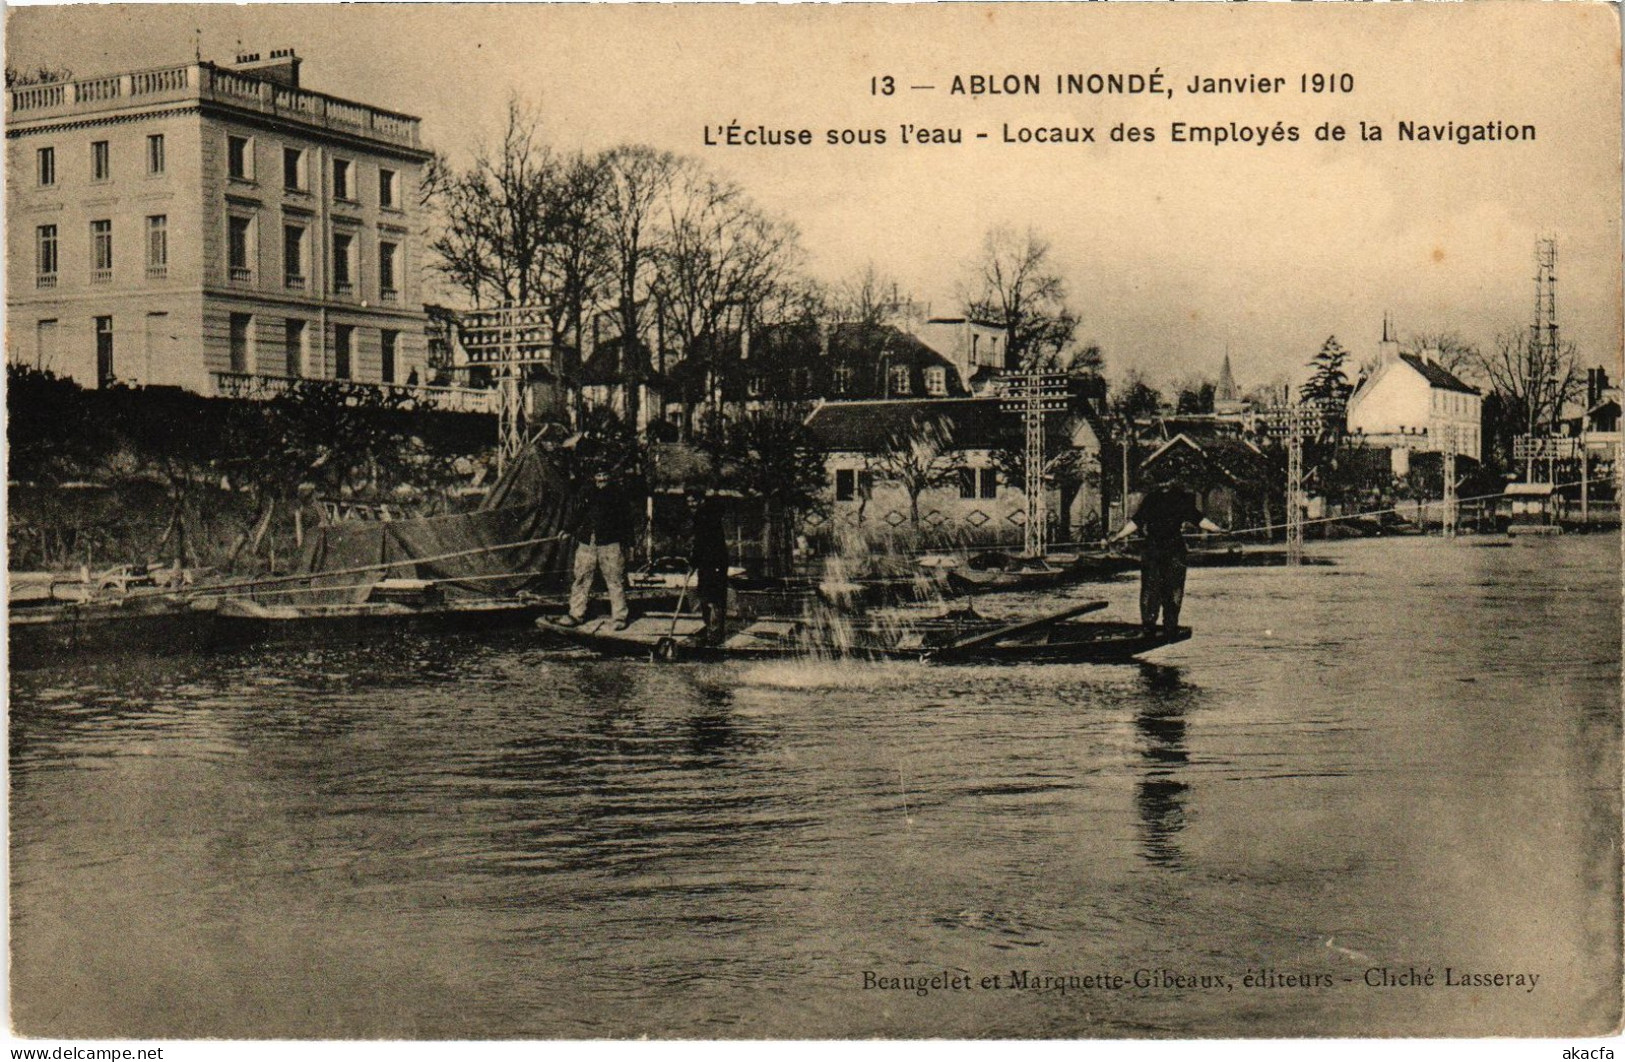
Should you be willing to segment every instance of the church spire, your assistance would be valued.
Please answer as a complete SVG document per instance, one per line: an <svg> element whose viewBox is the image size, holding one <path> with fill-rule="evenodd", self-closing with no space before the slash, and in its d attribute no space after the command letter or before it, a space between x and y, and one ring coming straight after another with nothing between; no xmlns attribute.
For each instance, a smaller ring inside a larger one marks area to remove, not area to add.
<svg viewBox="0 0 1625 1062"><path fill-rule="evenodd" d="M1215 401L1234 401L1239 397L1230 362L1229 352L1227 347L1222 364L1214 394Z"/></svg>

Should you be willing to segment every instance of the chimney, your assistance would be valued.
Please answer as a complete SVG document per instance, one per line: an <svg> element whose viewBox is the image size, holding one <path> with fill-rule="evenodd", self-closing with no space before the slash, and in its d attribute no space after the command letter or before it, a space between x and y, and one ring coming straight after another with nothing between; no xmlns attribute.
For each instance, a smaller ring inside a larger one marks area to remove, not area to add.
<svg viewBox="0 0 1625 1062"><path fill-rule="evenodd" d="M1428 347L1421 350L1421 360L1426 364L1438 364L1440 361L1440 353L1436 348Z"/></svg>
<svg viewBox="0 0 1625 1062"><path fill-rule="evenodd" d="M1379 364L1388 364L1398 361L1399 345L1397 339L1392 338L1389 317L1385 313L1383 321L1383 335L1379 345Z"/></svg>
<svg viewBox="0 0 1625 1062"><path fill-rule="evenodd" d="M291 88L299 88L299 69L302 61L292 48L273 49L264 57L258 52L238 54L233 69L239 72Z"/></svg>

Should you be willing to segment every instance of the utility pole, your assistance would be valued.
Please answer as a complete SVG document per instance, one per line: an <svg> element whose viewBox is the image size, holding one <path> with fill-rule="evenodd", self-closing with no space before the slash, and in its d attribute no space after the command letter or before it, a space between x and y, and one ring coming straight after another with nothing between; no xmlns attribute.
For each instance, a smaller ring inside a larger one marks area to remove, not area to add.
<svg viewBox="0 0 1625 1062"><path fill-rule="evenodd" d="M1023 417L1025 433L1024 473L1026 504L1026 518L1024 526L1024 552L1029 556L1043 556L1047 547L1047 511L1044 499L1044 420L1047 413L1065 411L1067 403L1066 386L1068 377L1063 373L1047 373L1034 368L1025 372L1008 374L1003 377L1005 398L1000 407L1007 412L1020 412Z"/></svg>
<svg viewBox="0 0 1625 1062"><path fill-rule="evenodd" d="M1456 460L1457 454L1457 433L1455 425L1445 425L1440 428L1443 463L1443 495L1442 534L1449 539L1455 537L1457 520Z"/></svg>
<svg viewBox="0 0 1625 1062"><path fill-rule="evenodd" d="M1533 442L1537 427L1537 408L1549 392L1556 404L1556 375L1559 358L1559 328L1556 316L1556 239L1547 237L1536 241L1535 309L1531 323L1525 387L1528 438ZM1531 446L1526 456L1526 481L1532 482L1536 457L1535 447ZM1548 481L1555 483L1555 453L1548 452ZM1560 411L1555 408L1551 411L1555 419ZM1549 425L1542 435L1550 435Z"/></svg>
<svg viewBox="0 0 1625 1062"><path fill-rule="evenodd" d="M1303 406L1294 403L1287 411L1288 461L1286 492L1286 539L1288 563L1295 566L1302 563L1304 547L1303 446Z"/></svg>
<svg viewBox="0 0 1625 1062"><path fill-rule="evenodd" d="M539 306L510 307L469 311L461 315L459 331L469 364L490 366L497 372L499 438L498 471L523 450L526 440L526 404L522 378L524 366L540 364L558 368L553 362L553 351L544 308Z"/></svg>
<svg viewBox="0 0 1625 1062"><path fill-rule="evenodd" d="M1287 463L1285 508L1286 545L1289 565L1302 564L1304 551L1305 514L1307 507L1307 495L1303 462L1306 432L1320 425L1323 413L1317 406L1300 402L1289 403L1264 411L1269 423L1278 424L1285 432Z"/></svg>

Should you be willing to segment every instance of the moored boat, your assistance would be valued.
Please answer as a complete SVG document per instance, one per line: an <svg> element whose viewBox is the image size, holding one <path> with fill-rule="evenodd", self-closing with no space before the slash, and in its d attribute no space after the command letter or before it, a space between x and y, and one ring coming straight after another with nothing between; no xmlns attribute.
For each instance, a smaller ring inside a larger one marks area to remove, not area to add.
<svg viewBox="0 0 1625 1062"><path fill-rule="evenodd" d="M218 610L215 602L158 594L63 602L11 609L8 616L9 666L17 670L51 666L82 655L135 654L181 654L205 651L213 646Z"/></svg>
<svg viewBox="0 0 1625 1062"><path fill-rule="evenodd" d="M546 607L540 598L488 598L421 604L371 600L357 603L268 604L248 599L228 599L220 603L212 643L218 647L240 647L258 644L325 644L376 639L380 634L400 632L464 634L523 626L534 620Z"/></svg>
<svg viewBox="0 0 1625 1062"><path fill-rule="evenodd" d="M940 559L934 567L943 573L944 586L953 593L970 594L1045 589L1105 578L1134 569L1138 562L1131 556L1109 552L1054 554L1042 557L1024 557L993 551L972 556L965 564L949 564Z"/></svg>

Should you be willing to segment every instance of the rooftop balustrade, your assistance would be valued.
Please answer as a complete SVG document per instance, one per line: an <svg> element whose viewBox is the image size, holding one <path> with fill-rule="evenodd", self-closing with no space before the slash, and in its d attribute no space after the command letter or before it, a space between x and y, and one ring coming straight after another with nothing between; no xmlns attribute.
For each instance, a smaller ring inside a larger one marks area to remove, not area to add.
<svg viewBox="0 0 1625 1062"><path fill-rule="evenodd" d="M142 107L151 104L195 100L221 103L413 149L421 149L418 118L301 89L297 89L206 63L190 64L59 83L22 86L9 90L8 119L15 123Z"/></svg>

